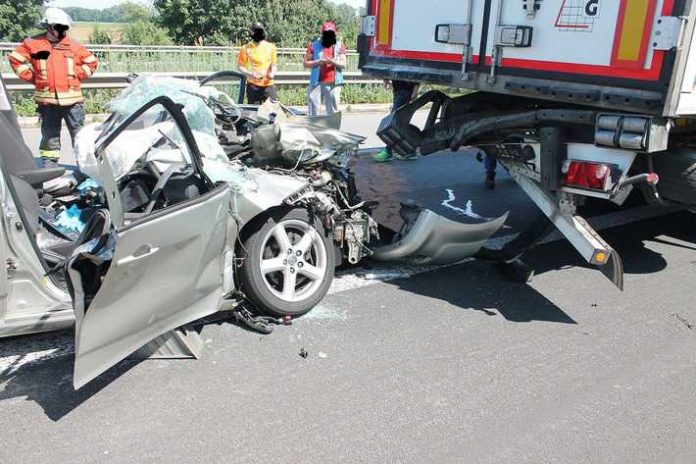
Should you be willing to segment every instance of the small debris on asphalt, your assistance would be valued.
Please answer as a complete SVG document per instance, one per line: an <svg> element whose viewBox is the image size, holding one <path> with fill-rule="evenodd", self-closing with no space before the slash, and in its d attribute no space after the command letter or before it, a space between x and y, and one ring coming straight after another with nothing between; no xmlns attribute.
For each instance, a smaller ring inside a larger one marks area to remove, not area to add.
<svg viewBox="0 0 696 464"><path fill-rule="evenodd" d="M592 302L591 307L595 308L599 305L597 303L593 303Z"/></svg>
<svg viewBox="0 0 696 464"><path fill-rule="evenodd" d="M690 330L694 328L694 325L691 323L686 319L678 314L675 313L671 315L681 322Z"/></svg>
<svg viewBox="0 0 696 464"><path fill-rule="evenodd" d="M299 353L300 356L305 359L308 357L309 353L303 348L302 347Z"/></svg>
<svg viewBox="0 0 696 464"><path fill-rule="evenodd" d="M318 356L319 358L324 359L328 358L328 355L326 353L320 352L319 351Z"/></svg>

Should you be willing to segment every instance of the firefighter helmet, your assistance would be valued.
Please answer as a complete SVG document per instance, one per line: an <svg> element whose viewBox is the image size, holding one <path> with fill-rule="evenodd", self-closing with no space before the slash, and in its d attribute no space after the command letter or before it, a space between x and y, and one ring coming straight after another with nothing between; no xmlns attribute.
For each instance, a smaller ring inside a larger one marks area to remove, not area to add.
<svg viewBox="0 0 696 464"><path fill-rule="evenodd" d="M61 25L69 28L72 24L72 21L69 15L63 10L58 8L51 7L47 8L42 19L40 23L41 26L46 27L54 25Z"/></svg>

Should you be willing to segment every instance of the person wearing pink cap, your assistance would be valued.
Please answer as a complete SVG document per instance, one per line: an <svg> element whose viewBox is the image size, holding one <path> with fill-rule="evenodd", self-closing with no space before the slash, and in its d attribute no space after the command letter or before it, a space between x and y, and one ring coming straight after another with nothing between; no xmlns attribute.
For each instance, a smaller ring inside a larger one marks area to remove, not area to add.
<svg viewBox="0 0 696 464"><path fill-rule="evenodd" d="M310 43L305 55L304 67L311 70L308 91L308 111L310 115L318 115L323 102L325 108L325 113L330 115L339 111L341 89L344 82L343 73L347 61L345 45L338 39L336 26L332 21L327 21L322 26L322 35Z"/></svg>

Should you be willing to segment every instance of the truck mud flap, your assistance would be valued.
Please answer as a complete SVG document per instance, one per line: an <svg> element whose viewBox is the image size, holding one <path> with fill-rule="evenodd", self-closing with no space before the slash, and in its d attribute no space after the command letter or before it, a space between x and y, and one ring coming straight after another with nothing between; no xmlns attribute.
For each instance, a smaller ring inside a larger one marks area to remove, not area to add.
<svg viewBox="0 0 696 464"><path fill-rule="evenodd" d="M382 261L404 261L414 264L449 264L459 262L476 254L490 237L496 233L503 225L507 219L507 213L492 221L474 224L468 224L453 221L415 204L406 203L402 205L400 213L405 222L401 230L394 238L393 243L372 249L374 259Z"/></svg>

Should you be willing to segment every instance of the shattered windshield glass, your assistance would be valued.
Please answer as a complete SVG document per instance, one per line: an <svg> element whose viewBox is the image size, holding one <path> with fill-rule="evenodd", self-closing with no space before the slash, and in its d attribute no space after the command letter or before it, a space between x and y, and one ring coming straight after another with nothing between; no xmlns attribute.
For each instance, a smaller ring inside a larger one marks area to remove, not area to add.
<svg viewBox="0 0 696 464"><path fill-rule="evenodd" d="M114 114L114 127L122 122L144 105L157 97L166 96L184 107L183 111L192 130L201 131L215 136L215 120L213 112L197 94L204 92L197 81L169 77L144 75L137 78L116 97L105 105L106 109Z"/></svg>

